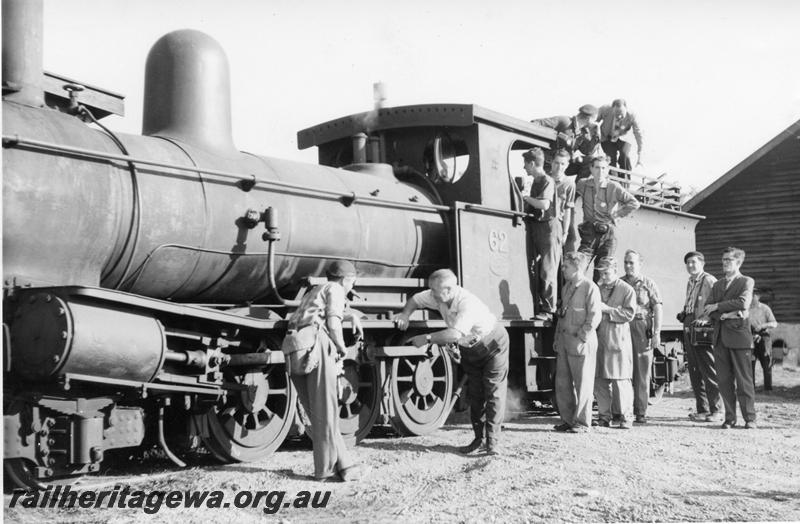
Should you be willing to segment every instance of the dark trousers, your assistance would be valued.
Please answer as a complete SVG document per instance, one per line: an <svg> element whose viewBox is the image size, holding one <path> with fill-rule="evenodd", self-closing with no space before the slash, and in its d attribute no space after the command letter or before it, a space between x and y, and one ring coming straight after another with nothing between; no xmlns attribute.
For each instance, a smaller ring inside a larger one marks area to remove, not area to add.
<svg viewBox="0 0 800 524"><path fill-rule="evenodd" d="M714 355L718 376L720 393L725 409L725 422L736 423L736 403L738 399L740 409L745 422L752 422L756 420L755 405L755 392L753 383L751 362L752 352L751 348L739 348L733 349L719 344L714 347Z"/></svg>
<svg viewBox="0 0 800 524"><path fill-rule="evenodd" d="M532 260L532 276L534 285L535 313L554 313L556 309L558 278L558 272L562 251L561 236L561 222L555 219L544 222L533 221L529 225Z"/></svg>
<svg viewBox="0 0 800 524"><path fill-rule="evenodd" d="M497 324L492 332L476 345L471 347L461 347L462 359L462 366L467 375L467 392L470 408L470 420L477 436L482 436L484 428L488 439L496 441L499 436L504 415L507 389L509 340L508 333L502 325Z"/></svg>
<svg viewBox="0 0 800 524"><path fill-rule="evenodd" d="M772 350L771 337L767 334L766 336L762 336L758 342L754 342L754 360L752 361L753 379L753 383L755 387L755 373L756 361L761 363L764 379L764 390L772 390Z"/></svg>
<svg viewBox="0 0 800 524"><path fill-rule="evenodd" d="M607 232L603 234L598 233L591 222L583 222L578 227L581 242L578 250L588 256L590 260L595 257L599 260L600 258L613 256L616 250L617 244L617 240L615 234L615 227L609 224L609 228ZM593 278L595 283L599 281L599 273L595 269Z"/></svg>
<svg viewBox="0 0 800 524"><path fill-rule="evenodd" d="M630 158L630 154L632 146L629 142L623 140L611 141L610 140L600 143L603 150L610 158L610 165L614 167L618 167L622 169L630 171L632 167Z"/></svg>
<svg viewBox="0 0 800 524"><path fill-rule="evenodd" d="M695 346L691 344L690 334L687 326L684 330L684 343L690 380L696 401L696 412L715 414L720 410L720 394L713 350L711 346L705 345Z"/></svg>

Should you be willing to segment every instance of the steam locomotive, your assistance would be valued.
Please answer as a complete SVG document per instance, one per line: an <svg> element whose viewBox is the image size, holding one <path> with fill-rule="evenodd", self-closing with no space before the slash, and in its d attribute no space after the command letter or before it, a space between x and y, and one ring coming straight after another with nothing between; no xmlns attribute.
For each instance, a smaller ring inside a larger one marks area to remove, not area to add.
<svg viewBox="0 0 800 524"><path fill-rule="evenodd" d="M287 316L332 260L352 260L360 272L353 307L364 314L365 341L350 341L340 402L343 432L360 440L377 423L393 425L402 435L432 432L446 420L464 385L445 350L407 346L390 319L409 296L425 287L425 276L438 267L451 267L463 285L480 296L502 319L511 334L511 382L525 392L546 394L552 387L553 356L548 325L534 320L521 196L512 178L522 151L537 145L550 153L558 140L555 132L475 105L436 104L377 109L327 122L298 132L299 148L318 147L319 166L239 152L232 143L227 59L219 45L205 34L187 29L167 34L155 43L147 58L142 135L115 133L100 122L104 116L120 112L120 96L41 70L42 0L3 0L3 221L4 469L16 486L37 486L98 471L106 455L114 450L159 445L171 460L181 466L200 448L223 462L263 460L281 444L292 427L298 404L279 348ZM683 213L649 182L641 184L642 209L622 227L620 245L636 248L651 262L647 271L665 290L665 319L672 319L683 303L681 277L671 262L693 247L696 216ZM431 313L417 312L410 335L442 328L444 323ZM679 344L680 326L667 324L666 345Z"/></svg>

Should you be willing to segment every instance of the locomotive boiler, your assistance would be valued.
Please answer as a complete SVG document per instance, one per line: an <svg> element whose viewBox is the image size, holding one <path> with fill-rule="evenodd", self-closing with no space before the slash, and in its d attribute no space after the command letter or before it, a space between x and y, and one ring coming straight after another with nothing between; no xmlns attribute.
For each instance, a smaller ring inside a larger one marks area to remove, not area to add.
<svg viewBox="0 0 800 524"><path fill-rule="evenodd" d="M548 325L534 321L523 211L512 173L521 151L535 145L550 151L556 144L555 132L473 105L437 104L379 109L330 121L298 132L298 147L319 147L319 166L238 151L231 138L230 93L227 59L217 42L193 29L173 32L157 41L147 57L142 135L115 133L101 122L104 115L121 112L118 95L41 70L42 0L3 0L3 223L4 467L10 479L19 486L35 486L96 471L113 450L157 445L180 466L203 450L224 462L261 460L280 446L296 419L296 398L279 348L287 315L333 259L353 260L360 274L352 306L364 314L365 340L352 343L344 364L340 415L344 433L362 439L375 423L391 424L402 434L424 434L442 425L459 395L458 372L443 349L407 347L389 319L411 294L425 287L424 277L436 268L449 267L498 314L511 332L511 379L522 391L546 393L551 389L553 357ZM677 211L669 200L650 191L641 195L649 201L621 235L653 261L693 249L696 217ZM411 325L411 334L441 328L443 321L420 311ZM665 318L673 318L681 304L681 288L665 292ZM659 244L645 241L641 232L664 239Z"/></svg>

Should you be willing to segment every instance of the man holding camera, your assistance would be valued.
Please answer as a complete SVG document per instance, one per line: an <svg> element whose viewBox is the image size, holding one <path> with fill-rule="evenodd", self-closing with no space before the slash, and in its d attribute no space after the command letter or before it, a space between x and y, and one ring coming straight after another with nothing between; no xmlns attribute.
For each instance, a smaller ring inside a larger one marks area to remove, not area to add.
<svg viewBox="0 0 800 524"><path fill-rule="evenodd" d="M633 195L624 189L617 183L608 179L609 165L609 158L604 156L592 158L591 165L592 177L580 180L576 183L576 193L582 199L583 222L577 227L581 240L579 251L588 255L590 259L594 257L600 258L613 257L616 249L617 241L615 231L617 220L630 214L641 206ZM595 268L594 281L598 283L599 275Z"/></svg>
<svg viewBox="0 0 800 524"><path fill-rule="evenodd" d="M753 293L753 299L750 308L749 313L751 328L753 334L754 350L754 357L752 362L754 386L755 386L755 374L756 360L760 361L763 372L764 378L764 390L768 391L772 390L772 352L771 335L769 330L777 327L777 322L770 307L760 301L761 293L757 288Z"/></svg>
<svg viewBox="0 0 800 524"><path fill-rule="evenodd" d="M690 251L683 257L689 277L683 311L677 314L677 318L683 325L684 334L683 339L689 376L696 402L696 411L689 414L689 418L696 422L722 422L722 417L718 382L712 345L706 341L699 340L691 335L697 324L708 323L709 319L704 313L704 307L711 293L712 286L717 280L714 276L704 271L704 254L697 251Z"/></svg>

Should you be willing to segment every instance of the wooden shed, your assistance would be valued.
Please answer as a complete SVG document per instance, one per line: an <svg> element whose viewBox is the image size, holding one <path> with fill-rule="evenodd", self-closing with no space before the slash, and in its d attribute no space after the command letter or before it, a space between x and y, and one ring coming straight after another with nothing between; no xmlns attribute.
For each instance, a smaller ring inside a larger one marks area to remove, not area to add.
<svg viewBox="0 0 800 524"><path fill-rule="evenodd" d="M708 217L696 227L696 247L706 255L706 270L715 275L721 275L721 253L726 246L736 246L746 251L746 258L741 272L755 279L756 287L763 291L763 300L771 306L779 323L800 323L800 120L798 120L694 197L685 204L684 210Z"/></svg>

